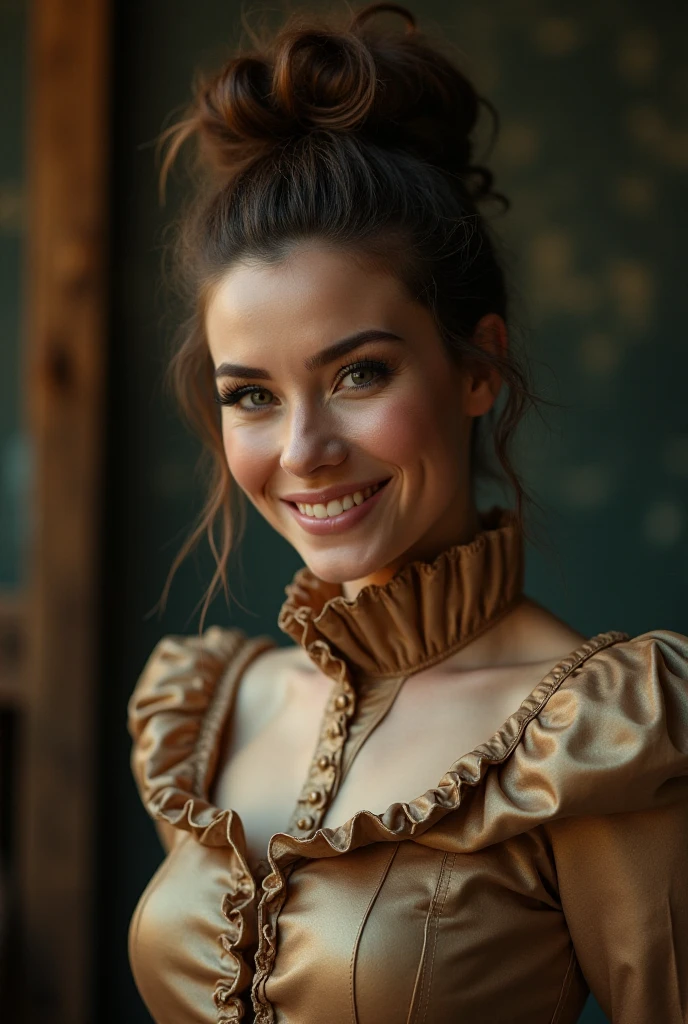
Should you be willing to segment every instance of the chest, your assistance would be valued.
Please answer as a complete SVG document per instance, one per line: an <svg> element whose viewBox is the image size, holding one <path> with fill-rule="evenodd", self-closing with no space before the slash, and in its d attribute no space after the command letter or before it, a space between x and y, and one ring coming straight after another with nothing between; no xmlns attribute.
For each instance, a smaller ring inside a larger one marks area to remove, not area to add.
<svg viewBox="0 0 688 1024"><path fill-rule="evenodd" d="M247 850L252 867L264 862L270 837L278 832L287 830L304 780L307 775L332 689L331 681L320 674L287 671L279 664L273 668L268 664L263 672L256 673L255 668L239 683L235 699L221 739L218 762L210 798L215 806L234 809L240 816L244 829Z"/></svg>
<svg viewBox="0 0 688 1024"><path fill-rule="evenodd" d="M507 1024L571 1024L578 1019L587 991L579 971L572 972L571 941L556 898L556 870L536 831L469 853L451 852L411 841L374 843L339 855L300 862L288 876L288 897L279 914L277 957L264 992L280 1021L310 1024L456 1024L457 1020ZM218 978L230 975L234 969L218 939L233 933L222 911L230 882L226 868L231 859L226 848L205 846L185 834L144 892L132 921L129 943L132 966L140 990L155 1020L171 1024L187 1024L191 1017L200 1024L212 1024L219 1018L212 997ZM258 935L255 914L250 906L244 911L240 946L247 961Z"/></svg>
<svg viewBox="0 0 688 1024"><path fill-rule="evenodd" d="M540 680L541 666L531 666L529 670L497 670L470 673L434 669L405 678L369 680L361 688L342 755L339 777L331 788L312 791L325 793L317 821L318 827L337 828L363 809L380 815L390 804L408 802L436 786L458 758L490 738ZM214 805L234 809L241 818L252 868L264 861L270 838L276 833L288 831L308 779L317 769L318 754L330 720L333 683L316 670L305 671L269 658L240 680L230 716L226 723L211 794Z"/></svg>

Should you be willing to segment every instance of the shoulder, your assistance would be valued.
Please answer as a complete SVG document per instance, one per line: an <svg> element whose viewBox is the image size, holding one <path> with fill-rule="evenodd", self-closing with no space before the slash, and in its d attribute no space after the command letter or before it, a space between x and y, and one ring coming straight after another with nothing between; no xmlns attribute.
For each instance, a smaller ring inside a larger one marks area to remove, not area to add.
<svg viewBox="0 0 688 1024"><path fill-rule="evenodd" d="M251 663L261 654L277 647L275 641L266 636L249 637L240 629L228 629L212 626L199 636L168 635L161 639L151 653L135 685L127 706L127 725L132 741L131 768L143 802L152 817L160 817L164 808L178 805L179 799L191 796L205 798L204 786L223 720L237 682Z"/></svg>
<svg viewBox="0 0 688 1024"><path fill-rule="evenodd" d="M614 633L602 634L582 646L552 674L548 694L524 731L522 748L515 761L536 757L545 765L558 788L559 810L566 813L607 813L655 807L676 792L676 778L688 784L688 636L667 630L653 630L634 637ZM602 644L590 654L596 640Z"/></svg>
<svg viewBox="0 0 688 1024"><path fill-rule="evenodd" d="M613 630L591 638L558 662L491 739L460 760L450 778L459 791L464 784L471 788L463 794L467 848L488 845L532 829L573 817L598 817L613 814L657 810L680 804L680 814L688 810L688 636L667 630L653 630L634 637Z"/></svg>
<svg viewBox="0 0 688 1024"><path fill-rule="evenodd" d="M189 716L201 713L207 708L220 680L230 666L236 665L250 650L251 642L241 630L214 627L197 636L168 635L162 638L153 649L138 679L128 702L128 728L133 739L137 740L146 723L154 716L183 713Z"/></svg>
<svg viewBox="0 0 688 1024"><path fill-rule="evenodd" d="M505 661L516 664L553 664L565 658L567 654L585 643L587 638L558 616L529 596L524 595L522 599L513 609L501 625Z"/></svg>
<svg viewBox="0 0 688 1024"><path fill-rule="evenodd" d="M201 636L168 635L162 638L153 648L137 681L128 703L129 726L135 730L141 717L165 707L177 707L182 703L202 703L219 676L232 658L242 647L246 638L241 630L211 627Z"/></svg>
<svg viewBox="0 0 688 1024"><path fill-rule="evenodd" d="M603 644L568 673L561 684L562 699L569 700L579 697L581 709L595 708L601 715L632 720L656 731L669 726L676 713L686 727L688 723L681 713L685 714L688 697L688 637L677 632L657 629L632 637L622 634L613 642Z"/></svg>

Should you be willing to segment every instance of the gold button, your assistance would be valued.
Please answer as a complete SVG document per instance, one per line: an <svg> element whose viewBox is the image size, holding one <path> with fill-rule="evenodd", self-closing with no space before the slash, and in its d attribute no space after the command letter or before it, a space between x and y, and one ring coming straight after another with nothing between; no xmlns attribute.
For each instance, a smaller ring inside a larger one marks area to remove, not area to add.
<svg viewBox="0 0 688 1024"><path fill-rule="evenodd" d="M313 790L308 793L307 799L310 804L316 804L320 799L321 793L317 790Z"/></svg>
<svg viewBox="0 0 688 1024"><path fill-rule="evenodd" d="M330 766L330 759L327 755L323 755L319 757L317 764L319 768L323 770Z"/></svg>
<svg viewBox="0 0 688 1024"><path fill-rule="evenodd" d="M335 701L335 707L340 710L345 708L348 703L348 697L344 694L339 694Z"/></svg>
<svg viewBox="0 0 688 1024"><path fill-rule="evenodd" d="M305 816L297 820L297 827L303 831L309 831L313 824L313 820L311 816Z"/></svg>
<svg viewBox="0 0 688 1024"><path fill-rule="evenodd" d="M335 739L340 736L340 728L338 723L334 722L330 724L328 730L328 734L331 739Z"/></svg>

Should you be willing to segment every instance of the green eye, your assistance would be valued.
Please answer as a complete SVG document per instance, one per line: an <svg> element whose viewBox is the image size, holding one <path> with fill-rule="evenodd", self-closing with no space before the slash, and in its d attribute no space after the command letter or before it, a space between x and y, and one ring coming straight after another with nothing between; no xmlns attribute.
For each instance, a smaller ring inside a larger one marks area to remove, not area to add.
<svg viewBox="0 0 688 1024"><path fill-rule="evenodd" d="M376 360L361 360L341 368L338 380L340 384L351 380L351 384L345 383L343 390L348 391L357 391L372 386L382 386L391 374L390 368L386 363Z"/></svg>
<svg viewBox="0 0 688 1024"><path fill-rule="evenodd" d="M374 370L366 367L361 369L353 370L349 375L356 386L364 385L371 382L371 380L375 378L376 374Z"/></svg>
<svg viewBox="0 0 688 1024"><path fill-rule="evenodd" d="M272 397L270 392L266 390L260 390L256 391L250 392L248 396L243 396L250 398L250 404L254 406L262 406L269 405Z"/></svg>
<svg viewBox="0 0 688 1024"><path fill-rule="evenodd" d="M226 406L236 406L243 411L250 413L271 406L274 396L271 391L254 385L250 386L243 385L227 391L221 391L216 394L216 401L220 404Z"/></svg>

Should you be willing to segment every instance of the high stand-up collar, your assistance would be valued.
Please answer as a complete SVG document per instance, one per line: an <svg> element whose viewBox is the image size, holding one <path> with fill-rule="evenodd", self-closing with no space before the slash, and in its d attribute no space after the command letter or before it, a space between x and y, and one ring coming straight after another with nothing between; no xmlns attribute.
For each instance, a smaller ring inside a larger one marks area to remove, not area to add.
<svg viewBox="0 0 688 1024"><path fill-rule="evenodd" d="M287 596L279 613L278 626L301 645L320 670L335 678L341 678L344 662L354 678L359 674L371 677L409 675L440 661L464 647L505 615L522 598L524 579L524 549L522 532L514 510L496 506L478 513L482 527L470 542L449 547L430 562L412 561L405 564L384 585L366 584L354 599L345 598L341 584L324 582L307 568L299 569L286 589Z"/></svg>

